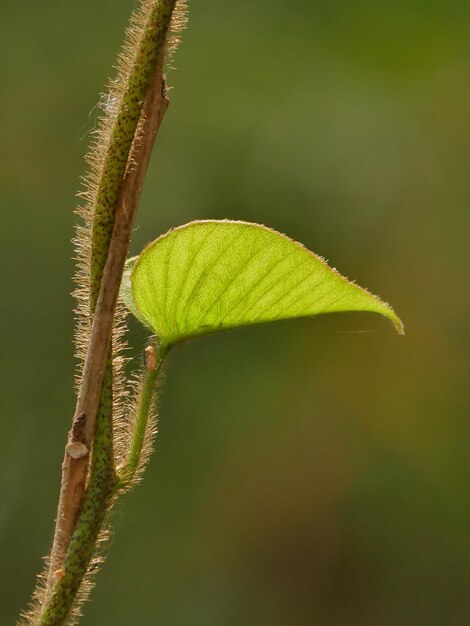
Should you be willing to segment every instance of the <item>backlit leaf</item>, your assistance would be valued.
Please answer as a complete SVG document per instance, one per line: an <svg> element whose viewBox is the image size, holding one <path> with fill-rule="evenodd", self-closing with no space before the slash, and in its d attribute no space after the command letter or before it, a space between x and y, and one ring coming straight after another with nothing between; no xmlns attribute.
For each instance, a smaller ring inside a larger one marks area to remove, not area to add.
<svg viewBox="0 0 470 626"><path fill-rule="evenodd" d="M366 311L378 313L390 319L399 333L403 332L402 322L388 305L362 288L352 283L328 266L325 261L300 244L273 230L256 224L228 221L197 221L172 230L149 245L136 260L131 260L131 290L123 288L121 294L130 310L156 334L162 345L171 345L185 339L221 330L260 323L341 311Z"/></svg>

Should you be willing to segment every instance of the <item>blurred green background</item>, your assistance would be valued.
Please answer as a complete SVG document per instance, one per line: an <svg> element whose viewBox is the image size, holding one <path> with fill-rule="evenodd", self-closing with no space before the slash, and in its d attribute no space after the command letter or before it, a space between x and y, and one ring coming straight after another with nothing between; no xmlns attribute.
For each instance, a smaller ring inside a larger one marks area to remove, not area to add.
<svg viewBox="0 0 470 626"><path fill-rule="evenodd" d="M407 335L401 339L386 321L367 315L343 315L279 324L212 336L179 348L172 356L161 404L158 446L142 485L120 503L114 517L115 538L82 624L192 626L468 626L470 622L470 437L469 402L470 7L466 0L301 1L259 0L252 2L193 0L188 28L170 74L171 103L154 155L132 244L133 253L168 228L196 218L229 218L263 222L302 241L346 274L392 303L406 323ZM71 256L75 200L84 154L97 117L96 103L112 66L133 1L38 2L4 3L0 25L2 90L0 124L1 337L0 512L0 623L9 625L28 600L41 559L50 546L64 443L73 410ZM131 340L138 352L145 334L134 326Z"/></svg>

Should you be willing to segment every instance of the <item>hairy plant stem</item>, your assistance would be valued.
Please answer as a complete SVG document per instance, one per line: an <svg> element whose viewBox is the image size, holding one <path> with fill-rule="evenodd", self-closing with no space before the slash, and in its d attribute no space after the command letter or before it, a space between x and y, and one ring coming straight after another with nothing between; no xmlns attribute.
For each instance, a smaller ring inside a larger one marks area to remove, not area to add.
<svg viewBox="0 0 470 626"><path fill-rule="evenodd" d="M112 422L109 418L112 406L112 367L107 367L102 389L100 407L95 429L89 481L84 496L76 526L57 580L39 618L38 626L54 626L64 623L75 601L76 596L89 565L101 529L104 523L108 508L116 489L114 469L112 438Z"/></svg>
<svg viewBox="0 0 470 626"><path fill-rule="evenodd" d="M112 425L108 419L97 419L91 464L90 479L86 490L78 519L65 559L63 568L38 622L38 626L55 626L64 622L74 602L82 580L88 569L99 534L103 526L109 506L117 495L131 485L142 461L142 451L148 426L148 422L156 392L156 384L169 348L161 349L158 354L153 346L148 346L145 351L145 363L136 410L130 448L126 464L117 477L114 472L112 450ZM107 371L102 389L101 406L103 411L107 411L112 405L112 380L108 378Z"/></svg>
<svg viewBox="0 0 470 626"><path fill-rule="evenodd" d="M131 232L154 142L168 104L165 92L163 67L166 39L176 0L156 0L146 5L151 7L110 137L97 192L92 231L89 292L92 323L80 384L75 414L66 449L62 470L61 490L45 595L39 598L41 605L40 614L30 622L42 626L59 626L67 620L88 567L108 509L118 486L115 474L112 415L113 397L113 376L111 339L117 299Z"/></svg>
<svg viewBox="0 0 470 626"><path fill-rule="evenodd" d="M149 419L155 398L157 380L161 371L164 360L169 351L169 347L157 351L152 344L145 349L145 359L143 377L140 386L138 398L133 421L133 430L128 455L124 467L118 469L118 473L119 487L123 489L131 485L142 462L142 452L148 427Z"/></svg>

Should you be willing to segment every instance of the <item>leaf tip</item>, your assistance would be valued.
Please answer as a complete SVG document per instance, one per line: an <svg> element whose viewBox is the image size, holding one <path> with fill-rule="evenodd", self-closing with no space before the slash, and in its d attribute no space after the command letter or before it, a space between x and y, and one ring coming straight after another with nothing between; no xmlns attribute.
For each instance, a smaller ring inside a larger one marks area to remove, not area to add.
<svg viewBox="0 0 470 626"><path fill-rule="evenodd" d="M393 308L388 304L384 303L387 311L381 311L381 313L387 317L392 323L396 332L401 336L405 335L405 329L404 324L400 317L396 314Z"/></svg>
<svg viewBox="0 0 470 626"><path fill-rule="evenodd" d="M393 319L393 322L395 329L399 335L405 335L405 329L404 324L401 319L397 316L395 315Z"/></svg>

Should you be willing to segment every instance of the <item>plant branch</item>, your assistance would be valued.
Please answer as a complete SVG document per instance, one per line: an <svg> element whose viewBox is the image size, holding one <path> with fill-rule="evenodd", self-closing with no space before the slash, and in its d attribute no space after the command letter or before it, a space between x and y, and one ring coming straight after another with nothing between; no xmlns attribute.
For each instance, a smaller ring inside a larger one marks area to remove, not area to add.
<svg viewBox="0 0 470 626"><path fill-rule="evenodd" d="M164 48L160 52L135 138L115 215L115 221L95 312L79 392L73 425L70 431L63 464L61 491L49 572L49 589L53 581L53 573L60 570L74 529L85 488L89 461L89 453L99 405L101 389L110 345L117 299L132 228L154 142L168 104L163 74ZM77 457L77 447L80 451Z"/></svg>
<svg viewBox="0 0 470 626"><path fill-rule="evenodd" d="M143 371L133 418L133 430L127 458L123 467L118 469L119 488L124 489L132 485L139 474L141 469L145 463L146 454L142 455L145 444L149 421L152 411L152 405L155 401L156 385L165 358L169 351L169 347L158 350L152 345L148 345L144 352L145 358Z"/></svg>

